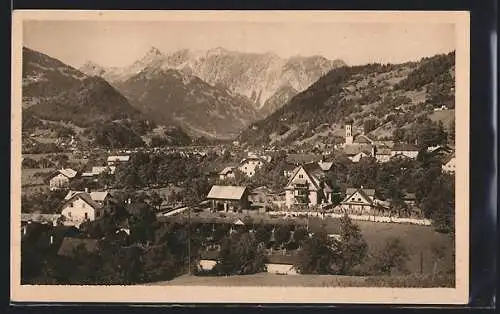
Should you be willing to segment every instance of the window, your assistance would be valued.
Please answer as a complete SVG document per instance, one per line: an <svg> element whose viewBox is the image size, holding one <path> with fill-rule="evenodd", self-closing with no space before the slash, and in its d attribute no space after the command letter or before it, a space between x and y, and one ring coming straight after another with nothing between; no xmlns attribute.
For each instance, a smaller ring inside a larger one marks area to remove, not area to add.
<svg viewBox="0 0 500 314"><path fill-rule="evenodd" d="M84 219L87 220L88 218L88 214L86 211L84 214Z"/></svg>
<svg viewBox="0 0 500 314"><path fill-rule="evenodd" d="M100 212L98 210L96 213L96 217L99 217L100 216Z"/></svg>
<svg viewBox="0 0 500 314"><path fill-rule="evenodd" d="M73 203L70 203L69 206L70 207L72 208L73 207Z"/></svg>
<svg viewBox="0 0 500 314"><path fill-rule="evenodd" d="M299 174L299 178L302 179L303 179L303 175L301 174Z"/></svg>
<svg viewBox="0 0 500 314"><path fill-rule="evenodd" d="M71 219L72 215L71 211L69 212L68 213L68 217L70 217Z"/></svg>
<svg viewBox="0 0 500 314"><path fill-rule="evenodd" d="M357 201L360 202L361 202L361 198L358 198Z"/></svg>
<svg viewBox="0 0 500 314"><path fill-rule="evenodd" d="M82 202L81 204L81 208L85 208L85 203Z"/></svg>

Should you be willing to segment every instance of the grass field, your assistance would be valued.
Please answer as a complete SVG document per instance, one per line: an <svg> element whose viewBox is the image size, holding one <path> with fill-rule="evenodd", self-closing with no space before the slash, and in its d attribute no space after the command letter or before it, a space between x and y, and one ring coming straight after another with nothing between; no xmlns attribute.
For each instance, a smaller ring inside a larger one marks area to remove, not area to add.
<svg viewBox="0 0 500 314"><path fill-rule="evenodd" d="M36 176L35 174L39 173L48 174L53 171L54 171L54 168L23 168L21 171L21 184L22 186L31 185L39 185L44 184L43 180L43 176Z"/></svg>
<svg viewBox="0 0 500 314"><path fill-rule="evenodd" d="M446 272L453 268L454 264L453 251L454 253L454 243L453 238L449 235L443 234L436 232L432 226L426 226L406 224L374 222L366 221L352 221L359 226L364 238L369 246L369 253L376 254L382 250L387 240L392 237L396 237L400 239L408 251L409 255L409 259L406 265L409 271L413 274L431 274L435 272ZM339 230L339 219L328 218L324 220L326 230ZM246 215L242 214L227 213L227 221L233 221L239 218L241 219ZM270 218L263 219L266 223L275 224L280 221L284 223L286 219ZM198 217L192 216L193 220L197 220L199 216L206 217L206 222L210 221L209 214L205 213L197 213ZM310 227L321 223L321 219L311 219ZM255 222L258 223L262 217L267 215L257 215L253 217ZM297 218L295 221L304 223L305 222ZM439 252L442 256L438 258Z"/></svg>
<svg viewBox="0 0 500 314"><path fill-rule="evenodd" d="M151 285L175 286L179 285L206 286L264 286L287 287L409 287L453 287L453 281L448 277L438 277L413 275L407 276L381 276L373 277L351 276L321 275L278 275L266 273L260 273L249 275L222 276L216 277L183 275L170 281L165 281L148 284Z"/></svg>

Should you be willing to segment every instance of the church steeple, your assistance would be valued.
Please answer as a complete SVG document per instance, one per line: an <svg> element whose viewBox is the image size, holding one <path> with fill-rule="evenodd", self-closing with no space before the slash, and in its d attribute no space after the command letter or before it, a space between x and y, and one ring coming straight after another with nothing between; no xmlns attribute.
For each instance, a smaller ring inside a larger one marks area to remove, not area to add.
<svg viewBox="0 0 500 314"><path fill-rule="evenodd" d="M353 142L352 125L352 121L351 123L350 121L346 123L345 128L345 139L346 145L351 145Z"/></svg>

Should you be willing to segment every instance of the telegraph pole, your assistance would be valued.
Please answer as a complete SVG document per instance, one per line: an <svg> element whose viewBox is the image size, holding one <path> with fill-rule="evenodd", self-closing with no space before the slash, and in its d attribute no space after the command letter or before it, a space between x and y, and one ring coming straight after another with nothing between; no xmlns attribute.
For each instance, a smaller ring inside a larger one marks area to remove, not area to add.
<svg viewBox="0 0 500 314"><path fill-rule="evenodd" d="M191 275L191 206L189 206L188 209L188 275Z"/></svg>

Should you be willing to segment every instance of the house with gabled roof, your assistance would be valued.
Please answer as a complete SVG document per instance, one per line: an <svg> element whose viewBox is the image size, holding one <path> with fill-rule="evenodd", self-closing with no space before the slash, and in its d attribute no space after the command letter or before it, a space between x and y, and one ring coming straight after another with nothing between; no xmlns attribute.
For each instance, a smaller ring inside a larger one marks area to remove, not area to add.
<svg viewBox="0 0 500 314"><path fill-rule="evenodd" d="M239 211L243 209L248 209L250 206L248 198L249 194L248 188L244 186L233 186L213 185L207 196L207 200L211 201L211 207L212 211Z"/></svg>
<svg viewBox="0 0 500 314"><path fill-rule="evenodd" d="M449 173L453 173L455 172L456 162L455 154L453 153L443 159L442 166L443 173L444 172Z"/></svg>
<svg viewBox="0 0 500 314"><path fill-rule="evenodd" d="M400 143L394 145L391 149L391 157L403 156L409 158L416 159L418 155L419 151L418 147L412 144Z"/></svg>
<svg viewBox="0 0 500 314"><path fill-rule="evenodd" d="M248 157L241 160L238 169L246 175L246 176L251 177L255 174L258 169L268 162L262 158L258 157Z"/></svg>
<svg viewBox="0 0 500 314"><path fill-rule="evenodd" d="M219 177L219 180L224 181L230 179L234 179L235 177L235 173L236 167L232 166L227 166L229 167L226 167L218 173Z"/></svg>
<svg viewBox="0 0 500 314"><path fill-rule="evenodd" d="M63 217L63 224L77 226L86 221L91 221L102 218L105 212L105 208L110 199L110 194L106 191L102 192L74 191L69 191L63 200L65 201L62 207L61 214Z"/></svg>
<svg viewBox="0 0 500 314"><path fill-rule="evenodd" d="M318 205L324 203L331 203L333 190L324 180L324 172L320 166L315 162L297 166L291 175L285 189L285 205L289 208L294 206L307 207Z"/></svg>
<svg viewBox="0 0 500 314"><path fill-rule="evenodd" d="M358 188L346 188L346 196L339 205L341 209L345 212L349 214L355 215L359 215L372 214L374 209L376 205L375 198L375 189L366 189L362 187Z"/></svg>
<svg viewBox="0 0 500 314"><path fill-rule="evenodd" d="M58 170L53 173L48 177L49 185L51 191L57 190L65 188L69 185L70 180L71 180L76 177L77 173L78 172L70 168L63 168Z"/></svg>

